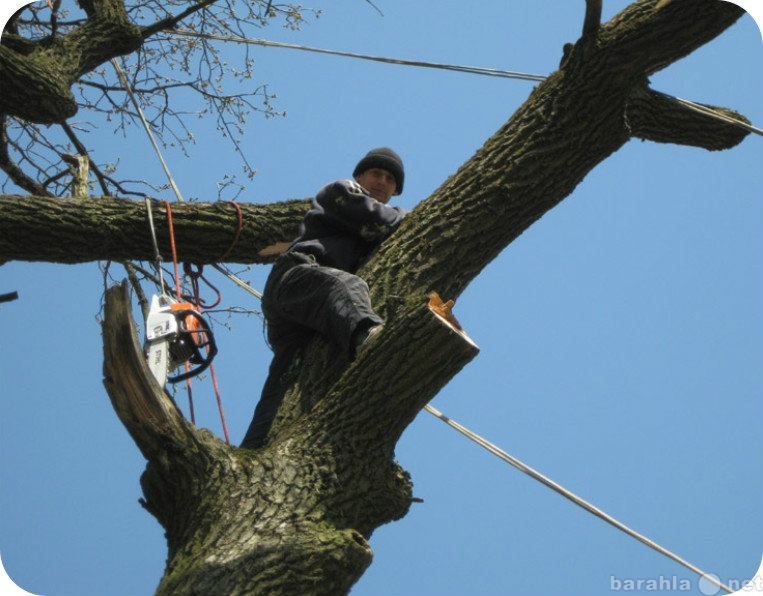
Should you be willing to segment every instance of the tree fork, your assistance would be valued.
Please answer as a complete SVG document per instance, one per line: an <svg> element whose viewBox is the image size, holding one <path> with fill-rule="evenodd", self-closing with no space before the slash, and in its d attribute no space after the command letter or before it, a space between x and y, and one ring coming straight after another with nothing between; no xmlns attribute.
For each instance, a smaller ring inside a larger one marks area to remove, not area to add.
<svg viewBox="0 0 763 596"><path fill-rule="evenodd" d="M180 415L168 395L155 383L142 354L131 315L126 283L107 290L104 323L104 382L115 410L149 463L141 481L146 497L144 505L166 529L169 552L167 570L158 590L159 594L265 593L272 594L332 594L346 592L370 562L370 549L362 535L355 530L335 526L318 500L321 478L332 484L331 460L323 461L313 447L308 454L297 448L292 456L274 453L259 454L229 447L207 431L196 429Z"/></svg>
<svg viewBox="0 0 763 596"><path fill-rule="evenodd" d="M141 481L146 498L144 505L166 529L169 551L167 571L158 590L159 594L257 593L280 594L333 594L346 593L372 561L367 540L376 527L405 515L412 500L410 479L392 460L394 443L426 401L478 352L475 345L420 304L408 306L381 340L360 357L310 413L272 448L255 452L228 447L209 432L196 429L182 417L167 394L156 383L146 365L131 315L126 283L107 290L104 323L104 381L118 415L149 462ZM387 379L387 391L370 395L362 388L378 384ZM390 373L406 367L417 371L418 381L411 382L411 375ZM414 339L404 338L414 324ZM406 341L404 351L396 348Z"/></svg>

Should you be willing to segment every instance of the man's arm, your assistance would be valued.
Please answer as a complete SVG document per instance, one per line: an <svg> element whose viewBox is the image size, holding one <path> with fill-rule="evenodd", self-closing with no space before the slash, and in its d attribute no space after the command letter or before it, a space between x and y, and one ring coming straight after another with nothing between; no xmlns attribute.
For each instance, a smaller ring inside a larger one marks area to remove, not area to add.
<svg viewBox="0 0 763 596"><path fill-rule="evenodd" d="M340 180L329 184L322 188L314 198L323 210L326 218L329 223L348 232L360 235L365 241L381 241L392 233L402 221L407 212L399 207L392 207L374 199L363 187L351 180Z"/></svg>

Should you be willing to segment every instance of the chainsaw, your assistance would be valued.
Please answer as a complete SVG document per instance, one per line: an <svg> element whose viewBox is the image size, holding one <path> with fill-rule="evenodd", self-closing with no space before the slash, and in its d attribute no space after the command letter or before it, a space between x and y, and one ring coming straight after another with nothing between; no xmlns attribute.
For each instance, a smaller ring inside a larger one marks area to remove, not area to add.
<svg viewBox="0 0 763 596"><path fill-rule="evenodd" d="M189 302L178 302L167 296L153 295L146 323L144 351L150 371L162 387L166 382L175 383L199 374L209 366L217 352L217 347L211 330L205 319ZM169 372L186 363L194 364L194 367L186 367L186 372L169 377Z"/></svg>

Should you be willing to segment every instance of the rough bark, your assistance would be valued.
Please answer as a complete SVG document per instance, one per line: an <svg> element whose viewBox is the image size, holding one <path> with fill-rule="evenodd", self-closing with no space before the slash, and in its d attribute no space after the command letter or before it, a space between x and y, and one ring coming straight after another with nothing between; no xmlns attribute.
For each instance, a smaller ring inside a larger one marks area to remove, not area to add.
<svg viewBox="0 0 763 596"><path fill-rule="evenodd" d="M351 365L326 366L330 354L319 340L311 346L264 449L253 451L233 449L183 420L164 392L151 379L137 345L124 288L109 291L104 329L106 385L117 412L149 462L142 480L147 507L166 529L169 551L167 570L158 591L163 594L250 593L287 594L344 594L371 561L367 539L378 525L404 516L412 500L410 478L392 460L397 439L416 414L478 351L475 345L425 308L426 294L435 289L445 298L456 298L475 275L515 238L568 195L591 169L633 137L690 144L712 149L734 146L746 132L685 110L648 89L647 77L718 35L743 13L737 6L716 0L641 0L600 28L593 22L601 3L589 0L583 38L566 50L560 69L537 87L516 113L466 164L413 212L361 272L371 286L374 303L386 319L386 327L376 343ZM208 249L212 261L228 243L221 242Z"/></svg>
<svg viewBox="0 0 763 596"><path fill-rule="evenodd" d="M99 260L154 260L154 253L148 219L148 208L145 201L102 197L83 199L65 199L35 196L0 195L0 262L13 260L54 262L71 264ZM224 256L228 262L253 263L266 263L297 235L299 222L309 207L309 199L269 204L238 203L242 217L240 226L236 205L228 202L171 204L171 213L179 260L197 263L217 262ZM172 259L166 204L152 200L151 209L160 255L166 260Z"/></svg>
<svg viewBox="0 0 763 596"><path fill-rule="evenodd" d="M85 23L64 36L49 37L34 42L12 33L4 34L0 49L0 88L4 89L0 97L0 113L16 116L31 122L47 124L64 121L75 114L78 107L70 88L81 76L114 57L131 53L140 48L144 40L141 29L129 21L122 0L85 0L78 2L88 16Z"/></svg>
<svg viewBox="0 0 763 596"><path fill-rule="evenodd" d="M467 162L409 216L393 242L386 244L361 275L375 281L372 287L375 304L388 296L435 290L447 298L456 298L484 266L533 223L571 193L588 172L634 137L691 145L712 150L732 147L746 137L747 131L696 113L672 101L644 101L644 96L654 97L646 76L689 53L725 29L743 13L737 6L716 0L689 1L677 0L657 11L649 1L638 2L600 28L595 38L584 38L566 50L560 69L539 85L509 121Z"/></svg>
<svg viewBox="0 0 763 596"><path fill-rule="evenodd" d="M107 291L104 330L105 384L118 414L149 463L142 479L146 507L166 529L169 553L166 573L158 589L158 594L345 594L371 562L371 550L366 540L377 526L405 515L412 500L410 479L392 460L396 439L430 397L478 352L475 346L445 324L421 303L409 305L387 329L383 339L350 367L308 417L302 419L272 447L257 452L230 448L207 431L196 429L181 416L171 400L151 376L137 342L125 285ZM389 376L389 365L417 370L415 379L405 375ZM371 387L385 387L384 391L370 391Z"/></svg>

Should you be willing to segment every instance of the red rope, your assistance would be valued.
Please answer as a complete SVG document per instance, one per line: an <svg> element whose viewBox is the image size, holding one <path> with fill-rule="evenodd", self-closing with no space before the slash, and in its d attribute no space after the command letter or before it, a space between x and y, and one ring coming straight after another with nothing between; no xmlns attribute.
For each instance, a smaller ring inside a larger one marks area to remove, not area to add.
<svg viewBox="0 0 763 596"><path fill-rule="evenodd" d="M231 445L230 441L220 392L214 367L214 364L210 364L210 373L215 393L222 426L227 445ZM232 243L218 261L224 261L232 251L238 242L241 233L243 228L243 215L240 206L234 201L227 201L235 207L237 214L237 226ZM218 298L216 302L208 308L216 306L221 300L221 294L201 273L202 270L200 266L199 273L199 277L211 288L217 293ZM198 291L198 281L195 286L195 291Z"/></svg>
<svg viewBox="0 0 763 596"><path fill-rule="evenodd" d="M198 310L202 311L202 303L200 296L198 279L201 279L217 293L217 300L207 308L211 308L217 305L222 299L221 294L203 275L203 266L199 266L195 272L190 264L184 264L184 272L190 276L195 305ZM168 218L169 235L172 253L176 284L176 290L178 301L182 300L177 252L173 225L171 203L165 201ZM223 408L221 396L213 362L210 366L210 372L226 443L231 444ZM238 226L233 243L223 257L227 256L236 244L242 228L243 219L240 207L234 203L238 213ZM191 422L195 425L195 418L192 395L192 387L190 379L186 379L188 393ZM187 361L185 366L187 372L190 368Z"/></svg>
<svg viewBox="0 0 763 596"><path fill-rule="evenodd" d="M218 262L224 261L229 255L232 251L236 245L239 239L241 232L243 228L243 215L240 206L237 202L233 201L227 201L231 204L236 208L237 214L237 226L233 241L229 247L221 257L219 257Z"/></svg>
<svg viewBox="0 0 763 596"><path fill-rule="evenodd" d="M203 265L195 265L198 269L194 270L194 265L189 263L184 263L183 268L184 272L190 279L197 305L206 309L210 309L220 304L222 297L221 293L218 288L211 283L203 274ZM206 304L206 302L201 299L199 289L199 282L200 278L216 295L216 300L211 304Z"/></svg>
<svg viewBox="0 0 763 596"><path fill-rule="evenodd" d="M215 394L223 431L227 445L231 445L223 408L221 394L217 380L214 363L211 363L209 369L212 382ZM195 305L200 312L203 308L199 294L199 289L198 278L204 279L205 282L217 291L218 299L210 308L215 306L220 302L221 298L220 292L215 289L201 274L202 265L197 272L193 272L189 264L184 264L184 270L188 272L191 271L190 275L193 281L192 283Z"/></svg>
<svg viewBox="0 0 763 596"><path fill-rule="evenodd" d="M175 241L174 228L171 205L168 201L164 201L167 213L169 236L173 260L176 290L176 294L178 301L182 301L178 264L177 253Z"/></svg>
<svg viewBox="0 0 763 596"><path fill-rule="evenodd" d="M178 301L182 301L182 296L178 262L171 205L170 202L165 200L164 203L166 208L168 221L168 229L171 248L173 261L176 289L176 294ZM195 425L195 415L192 392L192 385L189 377L186 381L186 385L188 397L190 420ZM185 370L187 373L190 369L189 362L185 362Z"/></svg>

